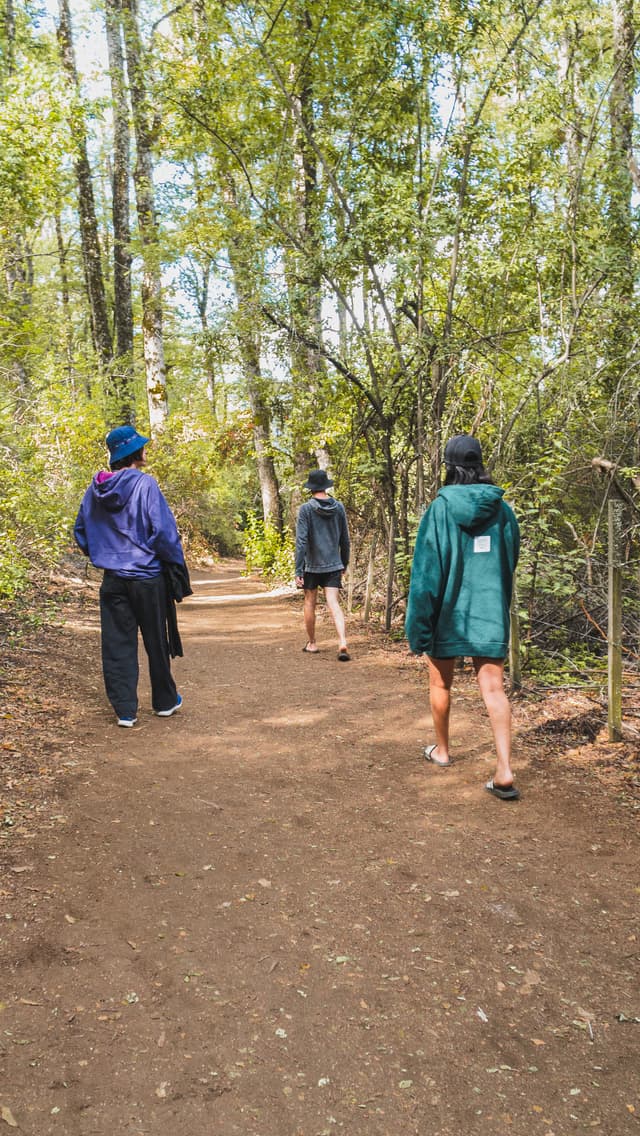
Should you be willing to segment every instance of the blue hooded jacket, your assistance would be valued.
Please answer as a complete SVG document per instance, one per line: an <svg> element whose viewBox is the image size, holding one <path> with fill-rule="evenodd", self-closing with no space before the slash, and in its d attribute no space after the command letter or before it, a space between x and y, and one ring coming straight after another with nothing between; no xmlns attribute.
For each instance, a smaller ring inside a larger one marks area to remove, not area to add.
<svg viewBox="0 0 640 1136"><path fill-rule="evenodd" d="M104 471L96 475L84 496L74 527L75 540L94 565L126 578L153 578L162 572L163 562L184 564L184 554L174 517L155 479L137 468L129 467L110 474Z"/></svg>

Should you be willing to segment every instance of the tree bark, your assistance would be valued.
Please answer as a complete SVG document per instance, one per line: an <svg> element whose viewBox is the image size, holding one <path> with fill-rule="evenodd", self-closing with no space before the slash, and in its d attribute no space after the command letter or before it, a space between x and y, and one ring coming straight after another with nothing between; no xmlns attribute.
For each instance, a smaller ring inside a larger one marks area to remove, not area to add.
<svg viewBox="0 0 640 1136"><path fill-rule="evenodd" d="M207 385L207 396L211 406L212 416L216 418L216 372L213 359L213 354L210 341L211 335L208 316L209 285L212 263L208 261L202 265L202 280L196 283L195 300L201 326L204 357L204 367Z"/></svg>
<svg viewBox="0 0 640 1136"><path fill-rule="evenodd" d="M73 333L71 320L69 287L66 260L68 251L65 246L60 213L56 211L55 220L55 226L61 289L61 296L64 330L67 373L71 389L74 390Z"/></svg>
<svg viewBox="0 0 640 1136"><path fill-rule="evenodd" d="M134 335L131 270L132 266L129 187L130 179L130 138L121 10L118 0L105 0L105 20L113 111L113 147L112 210L114 241L114 299L115 357L112 369L112 380L114 411L118 420L133 422L135 417L135 397L133 379L133 357Z"/></svg>
<svg viewBox="0 0 640 1136"><path fill-rule="evenodd" d="M78 204L83 263L89 303L92 333L95 349L102 368L107 369L112 357L112 339L108 316L92 176L87 147L87 137L74 52L71 16L68 0L59 0L59 21L57 33L61 57L71 97L70 126L75 152L74 167L78 191Z"/></svg>
<svg viewBox="0 0 640 1136"><path fill-rule="evenodd" d="M206 382L206 391L213 418L217 418L218 386L214 341L209 321L209 290L213 261L206 253L199 254L192 253L183 258L184 262L180 272L180 283L183 290L193 302L200 321L204 370Z"/></svg>
<svg viewBox="0 0 640 1136"><path fill-rule="evenodd" d="M233 224L233 212L237 215L240 205L237 189L232 179L228 176L226 196L232 210L228 250L237 301L237 335L253 422L252 433L262 500L264 519L282 533L283 521L279 485L271 448L271 414L264 392L260 358L260 307L253 254L243 226Z"/></svg>
<svg viewBox="0 0 640 1136"><path fill-rule="evenodd" d="M633 158L632 138L634 113L633 103L635 79L634 56L634 25L633 0L612 0L613 38L613 76L609 104L610 128L609 203L610 245L609 250L612 324L610 338L610 352L612 356L611 381L616 384L628 365L634 337L634 318L632 310L634 295L634 240L632 206L632 194L633 182L630 168Z"/></svg>
<svg viewBox="0 0 640 1136"><path fill-rule="evenodd" d="M7 303L5 314L13 329L11 338L10 367L18 388L22 395L27 395L30 389L31 383L27 362L29 347L28 318L32 305L33 272L32 249L22 232L15 232L3 244L3 258L5 274Z"/></svg>
<svg viewBox="0 0 640 1136"><path fill-rule="evenodd" d="M13 327L9 366L19 391L23 396L29 394L30 378L27 364L28 334L25 330L32 301L33 266L31 249L26 238L24 228L10 223L2 226L2 257L6 286L6 308L4 315ZM2 34L0 73L0 95L5 81L12 75L15 65L15 43L16 29L15 12L12 0L5 0L0 26Z"/></svg>
<svg viewBox="0 0 640 1136"><path fill-rule="evenodd" d="M155 128L147 91L142 44L138 23L136 0L123 0L123 16L130 96L136 144L136 161L134 171L134 181L138 222L142 248L143 270L141 294L142 302L142 333L149 418L152 435L161 431L165 424L168 412L163 330L163 309L159 236L156 216L153 177L153 144Z"/></svg>
<svg viewBox="0 0 640 1136"><path fill-rule="evenodd" d="M322 280L319 267L322 244L319 234L320 192L318 181L318 163L314 147L315 125L311 52L306 49L312 30L312 19L308 8L304 7L298 18L299 39L304 53L304 62L291 70L295 82L293 99L294 107L293 151L294 173L293 198L294 220L299 246L304 253L290 253L287 259L287 278L294 326L302 331L302 337L292 337L290 348L294 393L294 425L298 426L294 447L297 457L298 472L302 473L312 461L320 468L329 468L330 458L322 435L321 426L325 413L327 377L325 361L320 348L312 347L309 341L321 345L323 337L322 320ZM304 390L304 409L298 408L297 390Z"/></svg>
<svg viewBox="0 0 640 1136"><path fill-rule="evenodd" d="M13 72L14 66L15 36L15 13L13 0L5 0L0 24L3 34L3 50L2 71L3 75L9 75Z"/></svg>

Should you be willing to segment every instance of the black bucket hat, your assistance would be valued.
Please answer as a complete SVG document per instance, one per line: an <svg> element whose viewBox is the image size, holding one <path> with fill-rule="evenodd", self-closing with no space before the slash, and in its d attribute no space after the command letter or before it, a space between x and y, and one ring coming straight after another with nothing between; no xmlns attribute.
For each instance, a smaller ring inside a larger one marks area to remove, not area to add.
<svg viewBox="0 0 640 1136"><path fill-rule="evenodd" d="M314 493L323 491L334 484L327 474L324 470L317 469L310 472L306 481L303 487Z"/></svg>

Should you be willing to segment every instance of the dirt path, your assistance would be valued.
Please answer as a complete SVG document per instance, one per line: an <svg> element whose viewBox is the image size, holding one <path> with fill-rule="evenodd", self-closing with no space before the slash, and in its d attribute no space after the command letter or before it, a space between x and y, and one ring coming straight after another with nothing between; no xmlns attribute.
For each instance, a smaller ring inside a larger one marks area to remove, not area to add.
<svg viewBox="0 0 640 1136"><path fill-rule="evenodd" d="M481 787L492 770L488 726L470 682L461 679L454 728L456 766L437 771L419 761L420 746L430 740L421 662L354 629L352 664L338 664L330 625L321 623L319 657L305 656L300 597L268 597L232 563L200 577L194 597L179 609L186 656L175 665L185 710L166 722L152 717L144 681L138 728L119 731L104 704L96 613L91 605L58 637L59 657L41 657L42 697L57 682L49 730L51 751L64 771L36 842L26 826L6 843L0 951L3 973L0 1021L0 1127L35 1136L234 1136L443 1136L638 1132L640 1117L640 1017L637 841L631 815L592 778L525 747L526 720L521 721L516 763L523 800L515 805L496 802Z"/></svg>

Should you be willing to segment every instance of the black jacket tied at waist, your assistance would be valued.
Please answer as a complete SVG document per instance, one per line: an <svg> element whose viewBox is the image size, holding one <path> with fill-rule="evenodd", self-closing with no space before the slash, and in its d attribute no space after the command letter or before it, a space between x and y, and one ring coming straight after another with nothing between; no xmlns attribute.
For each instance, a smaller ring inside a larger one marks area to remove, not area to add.
<svg viewBox="0 0 640 1136"><path fill-rule="evenodd" d="M184 656L177 620L176 604L182 601L184 597L193 594L187 564L164 563L163 568L167 589L167 631L170 654L172 658Z"/></svg>

